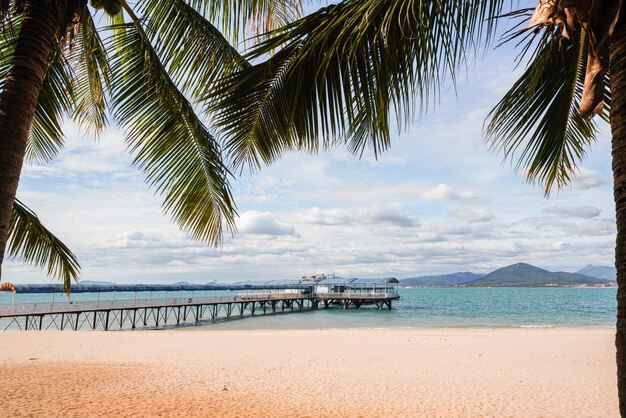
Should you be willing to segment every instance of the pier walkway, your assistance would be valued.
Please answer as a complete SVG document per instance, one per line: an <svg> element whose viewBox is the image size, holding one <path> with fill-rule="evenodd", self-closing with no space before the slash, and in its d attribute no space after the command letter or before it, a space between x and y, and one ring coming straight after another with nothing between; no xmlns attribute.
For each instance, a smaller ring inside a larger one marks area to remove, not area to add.
<svg viewBox="0 0 626 418"><path fill-rule="evenodd" d="M147 329L168 326L196 324L200 322L209 323L272 313L298 311L313 309L325 309L333 305L339 306L343 309L353 308L357 309L364 305L373 305L379 309L392 309L392 300L398 298L397 290L390 292L340 292L328 293L286 292L242 293L232 296L155 298L136 298L132 299L29 303L23 304L0 304L0 330L16 329L23 330L76 330L87 329L96 330L131 329L142 328Z"/></svg>

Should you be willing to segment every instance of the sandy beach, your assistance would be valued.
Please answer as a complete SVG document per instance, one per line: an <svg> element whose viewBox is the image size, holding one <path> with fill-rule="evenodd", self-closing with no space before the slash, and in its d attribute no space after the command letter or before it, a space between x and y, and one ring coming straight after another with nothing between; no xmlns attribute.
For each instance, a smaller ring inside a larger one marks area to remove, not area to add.
<svg viewBox="0 0 626 418"><path fill-rule="evenodd" d="M397 330L393 329L326 330L229 331L49 332L6 332L0 334L0 384L2 388L1 416L94 416L337 417L603 417L618 416L613 337L613 329L449 329Z"/></svg>

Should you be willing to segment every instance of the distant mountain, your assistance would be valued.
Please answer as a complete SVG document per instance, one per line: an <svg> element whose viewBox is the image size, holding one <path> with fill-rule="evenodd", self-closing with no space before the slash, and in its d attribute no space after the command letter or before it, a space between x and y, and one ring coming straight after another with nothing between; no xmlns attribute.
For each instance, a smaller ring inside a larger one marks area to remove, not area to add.
<svg viewBox="0 0 626 418"><path fill-rule="evenodd" d="M469 272L457 272L457 273L437 275L431 275L408 278L399 280L401 286L437 287L445 287L454 286L483 277L485 275Z"/></svg>
<svg viewBox="0 0 626 418"><path fill-rule="evenodd" d="M469 287L543 287L551 284L560 286L567 285L583 285L604 284L608 283L608 281L578 273L556 272L551 272L526 263L518 263L494 271L481 278L463 284Z"/></svg>
<svg viewBox="0 0 626 418"><path fill-rule="evenodd" d="M114 285L117 283L106 281L102 281L84 280L80 280L78 284L81 285L100 286L107 286Z"/></svg>
<svg viewBox="0 0 626 418"><path fill-rule="evenodd" d="M616 268L612 266L601 266L587 265L587 266L578 271L578 273L597 278L614 282L616 281Z"/></svg>

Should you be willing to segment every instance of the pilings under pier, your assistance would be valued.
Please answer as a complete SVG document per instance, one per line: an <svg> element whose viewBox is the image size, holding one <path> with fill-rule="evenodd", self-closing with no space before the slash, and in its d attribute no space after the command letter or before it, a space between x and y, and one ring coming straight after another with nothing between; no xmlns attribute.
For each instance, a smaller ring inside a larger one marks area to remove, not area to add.
<svg viewBox="0 0 626 418"><path fill-rule="evenodd" d="M392 299L398 298L397 294L378 293L374 294L340 293L327 294L288 294L253 296L227 298L223 297L178 299L164 300L160 299L100 301L94 306L94 302L66 302L49 304L45 303L0 306L0 330L16 329L23 330L117 330L142 328L146 329L170 326L210 323L268 314L328 308L332 305L337 305L344 309L354 308L358 309L365 305L372 305L379 309L392 309Z"/></svg>

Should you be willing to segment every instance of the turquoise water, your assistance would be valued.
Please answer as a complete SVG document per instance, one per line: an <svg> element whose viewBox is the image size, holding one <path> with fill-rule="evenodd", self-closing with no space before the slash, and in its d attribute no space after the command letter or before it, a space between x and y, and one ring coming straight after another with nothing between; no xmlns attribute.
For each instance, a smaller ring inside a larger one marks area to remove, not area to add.
<svg viewBox="0 0 626 418"><path fill-rule="evenodd" d="M199 327L210 329L255 329L409 327L614 327L616 312L616 288L425 288L421 289L400 289L401 298L393 302L393 311L368 308L357 310L343 310L336 308L324 310L283 313L213 324ZM229 292L197 292L137 292L137 298L164 298L227 295ZM20 303L51 301L52 296L48 294L17 294L15 302ZM132 292L100 293L100 299L133 299L136 294ZM72 294L72 301L96 300L96 294ZM0 304L11 303L11 294L0 294ZM55 301L68 300L65 296L56 294ZM198 329L198 327L190 327L186 329Z"/></svg>
<svg viewBox="0 0 626 418"><path fill-rule="evenodd" d="M332 309L283 314L246 319L209 325L211 329L355 328L432 327L614 327L616 312L616 288L421 288L417 289L400 289L401 299L394 301L392 311L374 309L348 310Z"/></svg>

